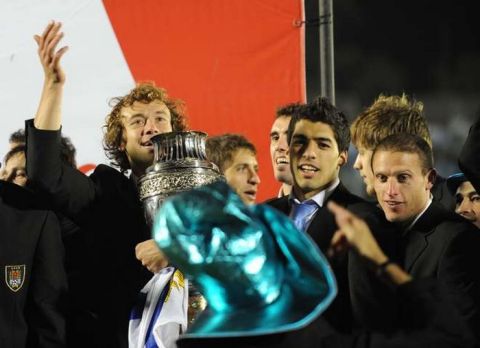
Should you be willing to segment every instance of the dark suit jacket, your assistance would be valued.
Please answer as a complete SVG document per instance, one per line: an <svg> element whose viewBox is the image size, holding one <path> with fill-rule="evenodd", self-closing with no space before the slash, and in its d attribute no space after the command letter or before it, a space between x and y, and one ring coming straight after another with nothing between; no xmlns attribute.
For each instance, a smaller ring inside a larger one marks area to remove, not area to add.
<svg viewBox="0 0 480 348"><path fill-rule="evenodd" d="M403 268L415 278L435 278L445 285L454 304L460 311L472 330L480 337L480 233L473 225L456 214L445 210L440 204L433 202L426 211L415 224L412 229L404 234L402 240L404 251Z"/></svg>
<svg viewBox="0 0 480 348"><path fill-rule="evenodd" d="M63 264L63 249L58 222L54 214L43 210L32 209L31 205L33 200L29 192L16 185L0 181L0 275L1 279L0 284L0 347L8 348L13 347L65 347L65 323L63 313L64 301L67 289L65 272ZM10 272L13 266L20 266L17 272ZM15 284L16 278L20 282Z"/></svg>
<svg viewBox="0 0 480 348"><path fill-rule="evenodd" d="M83 309L86 317L77 319L81 322L70 324L83 330L85 342L71 342L76 346L109 347L127 347L128 322L130 311L136 300L138 293L151 276L135 257L135 247L138 243L150 238L150 232L146 224L141 203L138 198L136 187L133 181L118 171L105 165L99 165L90 177L70 167L62 165L60 158L60 131L39 131L33 127L33 122L27 121L26 129L27 139L27 169L29 180L36 190L43 192L56 211L65 215L81 228L86 247L83 251L83 276L76 277L83 280L72 286L71 291L77 294L76 298L83 301L77 305Z"/></svg>
<svg viewBox="0 0 480 348"><path fill-rule="evenodd" d="M433 279L420 279L398 286L397 294L402 310L405 314L404 326L398 326L394 331L388 334L372 331L363 330L349 335L341 335L334 331L328 323L321 318L316 321L316 325L310 325L303 329L280 334L261 336L200 339L181 339L177 342L178 348L201 348L205 347L214 348L311 348L422 348L430 347L435 348L473 348L475 343L471 333L465 328L458 312L451 304L445 301L446 296L445 289Z"/></svg>
<svg viewBox="0 0 480 348"><path fill-rule="evenodd" d="M352 251L342 257L330 260L332 268L336 278L338 287L338 295L332 304L327 310L324 316L337 331L348 333L355 327L360 326L364 328L388 330L393 326L393 319L396 315L396 310L390 289L376 278L367 268L367 264L354 252ZM396 259L395 250L395 232L384 219L383 212L375 206L352 194L341 184L332 192L327 201L331 200L347 208L354 213L366 220L382 248L392 259ZM307 232L325 254L328 249L331 239L336 231L337 227L334 217L328 210L325 203L322 208L319 208L309 226ZM280 197L266 203L288 215L291 209L288 197Z"/></svg>
<svg viewBox="0 0 480 348"><path fill-rule="evenodd" d="M476 191L480 193L480 117L471 127L468 135L464 145L462 149L458 160L459 166L462 171L468 179L472 184Z"/></svg>

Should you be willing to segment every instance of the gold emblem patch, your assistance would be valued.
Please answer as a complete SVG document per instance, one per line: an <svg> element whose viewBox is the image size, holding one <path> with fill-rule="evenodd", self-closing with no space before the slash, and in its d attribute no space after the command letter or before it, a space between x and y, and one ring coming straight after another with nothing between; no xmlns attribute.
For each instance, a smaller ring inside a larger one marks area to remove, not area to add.
<svg viewBox="0 0 480 348"><path fill-rule="evenodd" d="M15 292L19 291L22 287L24 283L26 267L25 265L6 265L5 268L5 281L9 289L10 289L14 292Z"/></svg>

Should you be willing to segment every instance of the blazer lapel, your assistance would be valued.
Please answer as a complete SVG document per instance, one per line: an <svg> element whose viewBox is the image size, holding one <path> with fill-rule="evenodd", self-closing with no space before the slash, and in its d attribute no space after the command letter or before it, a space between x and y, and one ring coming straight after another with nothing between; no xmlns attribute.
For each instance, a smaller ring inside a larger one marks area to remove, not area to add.
<svg viewBox="0 0 480 348"><path fill-rule="evenodd" d="M430 206L410 230L406 232L402 239L404 246L405 253L404 256L404 269L408 272L410 272L428 246L429 240L428 242L429 237L442 217L442 209L438 207L436 203L432 202Z"/></svg>
<svg viewBox="0 0 480 348"><path fill-rule="evenodd" d="M323 252L326 252L329 247L332 238L337 229L337 227L334 216L329 211L326 205L329 200L332 200L343 206L348 201L344 198L347 192L341 182L324 203L322 207L319 208L307 229L307 232L317 244Z"/></svg>

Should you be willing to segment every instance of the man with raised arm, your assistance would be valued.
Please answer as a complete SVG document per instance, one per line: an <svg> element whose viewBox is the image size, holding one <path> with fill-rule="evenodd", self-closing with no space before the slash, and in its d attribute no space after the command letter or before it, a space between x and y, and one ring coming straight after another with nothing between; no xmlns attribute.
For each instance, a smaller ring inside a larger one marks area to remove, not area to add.
<svg viewBox="0 0 480 348"><path fill-rule="evenodd" d="M168 97L165 90L150 84L140 84L125 96L114 99L115 104L105 123L104 146L108 156L119 170L100 164L89 178L75 169L62 165L60 157L61 108L65 75L60 62L68 47L56 48L62 38L61 23L51 21L41 35L34 36L38 46L38 53L45 77L42 95L35 119L26 122L27 146L27 172L32 184L46 193L55 209L70 218L85 231L88 248L83 251L85 266L84 283L77 285L83 290L79 299L84 315L78 318L79 323L71 323L74 339L69 342L70 346L93 347L127 347L127 339L129 314L139 291L151 276L142 265L154 272L165 266L167 262L153 241L145 221L142 207L137 194L136 181L153 161L153 148L150 138L159 133L184 130L186 126L181 103ZM132 170L129 177L123 174L128 170Z"/></svg>

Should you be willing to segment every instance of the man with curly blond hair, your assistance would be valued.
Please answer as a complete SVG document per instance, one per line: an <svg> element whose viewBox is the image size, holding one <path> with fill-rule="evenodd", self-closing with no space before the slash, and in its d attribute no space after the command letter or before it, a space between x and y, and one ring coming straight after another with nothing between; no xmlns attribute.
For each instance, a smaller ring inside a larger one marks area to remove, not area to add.
<svg viewBox="0 0 480 348"><path fill-rule="evenodd" d="M31 183L44 192L55 210L70 218L81 228L88 250L79 250L76 254L84 266L74 283L69 284L71 296L78 298L75 308L68 310L76 313L67 324L68 347L128 347L128 324L130 312L140 291L152 275L147 270L155 272L166 266L167 262L151 237L138 196L136 182L153 160L153 149L151 138L160 133L185 130L186 125L182 102L169 98L166 91L149 83L140 84L124 96L113 99L113 109L106 119L104 145L108 157L119 170L100 164L89 178L74 168L63 166L60 159L61 107L65 75L59 61L68 48L56 48L63 35L60 22L50 22L42 34L34 37L38 47L38 53L44 72L44 88L35 119L26 123L27 147L27 172ZM130 178L125 175L126 170L131 170Z"/></svg>
<svg viewBox="0 0 480 348"><path fill-rule="evenodd" d="M373 187L373 183L374 179L371 166L371 159L373 151L380 142L388 136L400 133L406 133L416 135L426 141L431 148L432 142L427 122L424 115L423 106L422 102L414 100L403 94L391 96L380 95L375 101L357 116L350 127L351 135L351 140L358 152L356 159L353 166L364 180L366 192L369 196L375 197L375 191ZM449 193L443 177L437 176L432 192L435 201L439 201L447 208L453 209L453 198Z"/></svg>

